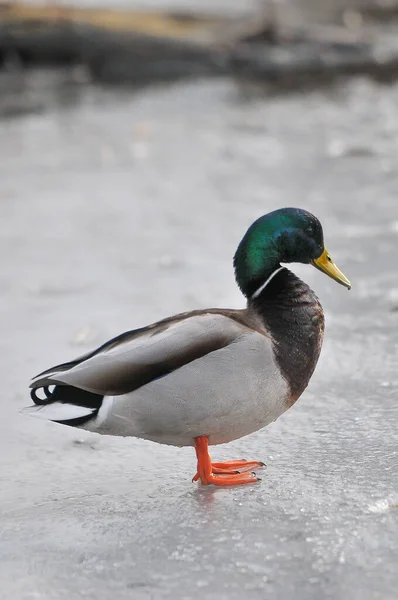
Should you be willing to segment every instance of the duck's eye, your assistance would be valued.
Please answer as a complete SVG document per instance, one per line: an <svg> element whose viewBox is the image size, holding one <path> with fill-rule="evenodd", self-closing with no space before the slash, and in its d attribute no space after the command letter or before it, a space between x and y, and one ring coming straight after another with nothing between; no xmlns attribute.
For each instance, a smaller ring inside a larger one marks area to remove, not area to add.
<svg viewBox="0 0 398 600"><path fill-rule="evenodd" d="M312 225L311 227L310 225L307 229L307 231L308 235L312 236L314 232Z"/></svg>

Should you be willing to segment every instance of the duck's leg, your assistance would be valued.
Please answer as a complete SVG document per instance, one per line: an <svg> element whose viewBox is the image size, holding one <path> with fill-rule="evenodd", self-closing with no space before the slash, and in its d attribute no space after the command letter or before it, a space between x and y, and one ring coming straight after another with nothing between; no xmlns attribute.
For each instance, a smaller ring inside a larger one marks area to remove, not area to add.
<svg viewBox="0 0 398 600"><path fill-rule="evenodd" d="M246 461L242 460L234 461L230 461L223 463L212 463L208 450L208 439L206 435L195 438L195 447L197 458L197 466L198 470L192 481L200 480L203 485L214 485L225 486L238 485L260 481L253 473L244 472L240 474L239 470L263 467L264 463L253 461Z"/></svg>

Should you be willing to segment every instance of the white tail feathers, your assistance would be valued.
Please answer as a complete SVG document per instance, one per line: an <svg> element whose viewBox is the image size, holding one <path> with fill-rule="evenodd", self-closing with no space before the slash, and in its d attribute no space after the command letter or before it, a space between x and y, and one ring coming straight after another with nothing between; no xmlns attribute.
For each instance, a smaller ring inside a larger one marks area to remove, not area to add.
<svg viewBox="0 0 398 600"><path fill-rule="evenodd" d="M57 402L41 405L32 405L21 410L21 413L30 415L31 416L47 420L58 422L64 422L71 421L89 416L96 412L96 409L72 404Z"/></svg>

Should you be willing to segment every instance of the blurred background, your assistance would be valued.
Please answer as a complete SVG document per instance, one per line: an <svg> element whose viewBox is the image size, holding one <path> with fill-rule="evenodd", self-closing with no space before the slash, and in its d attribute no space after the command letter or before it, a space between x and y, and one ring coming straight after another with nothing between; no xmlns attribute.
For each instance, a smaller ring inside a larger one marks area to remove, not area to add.
<svg viewBox="0 0 398 600"><path fill-rule="evenodd" d="M162 599L265 599L396 600L398 552L398 273L396 262L398 235L398 18L396 0L180 0L49 2L0 3L0 313L1 317L0 520L0 600L39 599ZM255 458L268 463L260 485L243 489L211 490L190 483L195 471L194 453L139 440L104 437L20 416L19 410L30 403L28 383L37 372L81 354L121 332L185 310L206 307L243 307L243 300L233 280L232 256L247 227L259 216L281 206L300 206L316 214L323 224L328 250L354 287L348 292L307 265L293 267L318 293L326 314L326 335L320 362L307 391L295 406L268 429L214 450L214 458Z"/></svg>

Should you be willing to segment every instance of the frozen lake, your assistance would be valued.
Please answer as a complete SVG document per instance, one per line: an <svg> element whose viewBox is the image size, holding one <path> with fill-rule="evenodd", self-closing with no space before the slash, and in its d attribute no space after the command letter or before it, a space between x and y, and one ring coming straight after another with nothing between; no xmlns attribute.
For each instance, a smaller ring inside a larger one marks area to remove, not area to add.
<svg viewBox="0 0 398 600"><path fill-rule="evenodd" d="M63 77L36 71L15 97L2 90L0 106L27 100L33 111L20 118L0 120L1 335L0 506L0 599L107 600L114 594L119 600L258 599L395 600L398 587L398 272L396 264L398 237L398 86L382 87L361 79L327 90L276 96L226 80L193 82L135 92L66 83ZM274 208L291 205L309 209L322 220L328 250L354 286L350 293L308 266L295 269L317 292L325 308L327 328L320 362L308 390L294 407L268 429L212 451L216 458L259 458L267 463L260 485L231 489L201 488L190 482L195 472L195 453L136 440L102 437L18 415L18 410L29 403L28 379L45 368L83 353L111 336L180 311L209 306L243 306L233 279L232 256L241 237L252 220Z"/></svg>

